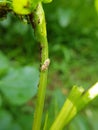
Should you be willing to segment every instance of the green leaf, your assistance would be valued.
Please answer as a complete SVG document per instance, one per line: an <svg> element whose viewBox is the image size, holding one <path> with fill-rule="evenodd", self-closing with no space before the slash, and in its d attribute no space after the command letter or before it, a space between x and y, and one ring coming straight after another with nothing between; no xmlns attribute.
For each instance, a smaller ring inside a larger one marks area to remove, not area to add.
<svg viewBox="0 0 98 130"><path fill-rule="evenodd" d="M21 126L17 123L16 123L14 119L13 121L13 118L11 114L11 113L8 112L8 111L0 109L0 130L22 130Z"/></svg>
<svg viewBox="0 0 98 130"><path fill-rule="evenodd" d="M3 52L0 52L0 77L1 77L6 74L9 68L9 62L7 58L1 53Z"/></svg>
<svg viewBox="0 0 98 130"><path fill-rule="evenodd" d="M8 101L12 104L16 105L20 105L25 103L29 100L34 96L35 96L36 92L37 92L37 88L39 77L38 71L35 69L29 66L26 67L17 69L11 69L6 77L1 80L0 84L0 88L2 92L5 96Z"/></svg>
<svg viewBox="0 0 98 130"><path fill-rule="evenodd" d="M0 108L0 130L7 130L11 124L12 120L12 115L11 117L10 113L6 112L8 111L2 110Z"/></svg>

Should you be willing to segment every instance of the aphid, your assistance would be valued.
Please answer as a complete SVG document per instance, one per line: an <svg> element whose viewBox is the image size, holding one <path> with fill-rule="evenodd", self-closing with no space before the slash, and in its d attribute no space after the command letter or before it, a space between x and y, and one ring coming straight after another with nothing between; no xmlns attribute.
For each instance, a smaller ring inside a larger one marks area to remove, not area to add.
<svg viewBox="0 0 98 130"><path fill-rule="evenodd" d="M50 63L50 59L48 59L50 58L46 59L41 67L41 71L44 71L48 69Z"/></svg>

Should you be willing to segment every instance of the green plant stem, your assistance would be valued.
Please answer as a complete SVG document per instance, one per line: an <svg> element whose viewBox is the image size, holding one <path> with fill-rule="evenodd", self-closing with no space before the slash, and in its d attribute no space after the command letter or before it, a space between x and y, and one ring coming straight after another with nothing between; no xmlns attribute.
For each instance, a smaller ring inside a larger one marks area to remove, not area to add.
<svg viewBox="0 0 98 130"><path fill-rule="evenodd" d="M60 112L52 125L50 129L51 130L56 130L54 129L58 130L62 130L64 126L65 126L70 115L73 110L72 116L73 115L77 113L76 106L74 105L75 101L76 103L78 99L81 95L84 90L84 89L76 87L77 86L74 86L69 95L69 96L65 102Z"/></svg>
<svg viewBox="0 0 98 130"><path fill-rule="evenodd" d="M80 87L73 87L72 91L71 91L69 96L65 102L64 105L61 110L57 117L53 123L50 129L51 130L61 130L74 118L79 111L80 111L89 103L97 96L98 96L98 81L96 84L86 91L84 91L84 89Z"/></svg>
<svg viewBox="0 0 98 130"><path fill-rule="evenodd" d="M34 29L34 32L37 40L41 47L41 67L47 58L48 60L48 44L47 40L46 27L45 17L43 9L41 3L39 3L36 9L33 13L29 15L30 19L30 21ZM47 78L48 70L44 70L43 72L41 69L40 75L40 79L38 89L37 101L36 106L34 117L33 128L32 130L40 130L41 124L42 116L44 105L45 95L47 82Z"/></svg>

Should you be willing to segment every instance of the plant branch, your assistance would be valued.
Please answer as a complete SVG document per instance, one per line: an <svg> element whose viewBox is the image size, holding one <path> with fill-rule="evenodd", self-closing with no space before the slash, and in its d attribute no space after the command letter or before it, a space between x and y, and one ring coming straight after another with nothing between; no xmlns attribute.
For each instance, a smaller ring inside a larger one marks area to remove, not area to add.
<svg viewBox="0 0 98 130"><path fill-rule="evenodd" d="M40 79L38 89L37 100L35 112L33 126L33 130L40 130L41 124L42 115L44 106L45 95L47 82L48 66L49 64L45 66L45 63L47 62L44 62L49 60L47 60L48 58L48 44L47 40L46 25L44 12L42 7L41 3L39 3L36 9L33 13L29 15L30 21L32 25L32 26L34 29L35 36L37 40L41 47L41 66L43 66L43 64L46 68L39 70L41 71L40 74Z"/></svg>

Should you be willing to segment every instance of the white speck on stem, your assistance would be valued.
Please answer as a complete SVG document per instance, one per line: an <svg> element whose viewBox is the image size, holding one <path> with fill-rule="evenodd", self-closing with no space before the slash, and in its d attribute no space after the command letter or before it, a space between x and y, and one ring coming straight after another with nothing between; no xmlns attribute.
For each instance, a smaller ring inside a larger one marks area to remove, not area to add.
<svg viewBox="0 0 98 130"><path fill-rule="evenodd" d="M42 71L44 71L48 69L50 63L50 59L49 58L45 60L41 68Z"/></svg>

